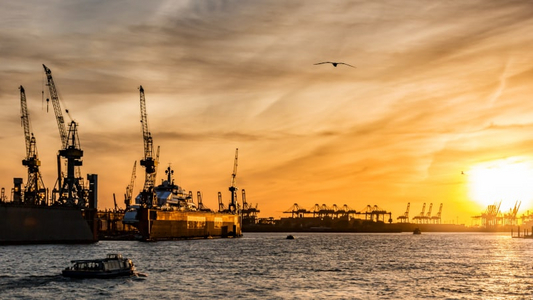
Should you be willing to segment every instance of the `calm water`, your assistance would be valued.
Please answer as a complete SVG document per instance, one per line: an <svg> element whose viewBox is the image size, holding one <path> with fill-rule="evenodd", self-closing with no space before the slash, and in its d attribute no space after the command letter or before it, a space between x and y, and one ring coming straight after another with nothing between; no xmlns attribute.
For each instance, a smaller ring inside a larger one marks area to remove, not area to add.
<svg viewBox="0 0 533 300"><path fill-rule="evenodd" d="M0 299L190 299L194 298L221 299L428 299L533 299L533 240L513 239L507 234L451 233L424 233L418 236L406 233L400 234L326 234L296 233L294 241L285 239L286 233L246 233L243 238L146 243L127 241L103 241L93 245L58 245L6 246L0 247ZM90 279L68 279L59 275L72 259L99 258L116 251L133 260L139 271L148 274L146 278Z"/></svg>

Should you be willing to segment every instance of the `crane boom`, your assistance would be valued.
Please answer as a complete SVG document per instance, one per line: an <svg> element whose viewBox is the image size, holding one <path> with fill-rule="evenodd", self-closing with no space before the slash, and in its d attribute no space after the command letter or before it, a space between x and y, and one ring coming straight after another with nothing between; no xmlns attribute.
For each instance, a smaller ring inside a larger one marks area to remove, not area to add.
<svg viewBox="0 0 533 300"><path fill-rule="evenodd" d="M63 205L85 207L89 204L88 191L85 187L80 168L83 163L82 159L83 155L81 148L77 131L77 123L71 119L68 131L67 131L62 113L57 90L53 79L51 70L42 64L47 78L47 86L49 87L50 97L53 105L60 136L62 147L58 155L58 182L59 190L54 189L53 193L58 193L59 198L56 203ZM62 175L60 164L61 158L65 159L67 163L67 173L64 179ZM68 110L65 111L68 115Z"/></svg>
<svg viewBox="0 0 533 300"><path fill-rule="evenodd" d="M238 163L238 148L236 148L235 155L234 165L231 182L231 187L236 187L236 179Z"/></svg>
<svg viewBox="0 0 533 300"><path fill-rule="evenodd" d="M62 144L62 149L67 148L68 142L68 134L65 123L62 113L59 98L55 84L53 79L51 70L43 64L43 66L47 79L47 84L46 84L49 88L50 96L53 106L56 117L58 127Z"/></svg>
<svg viewBox="0 0 533 300"><path fill-rule="evenodd" d="M142 86L138 89L140 90L140 100L141 122L143 136L144 146L144 159L146 160L153 157L153 141L148 127L148 123L146 107L146 103L144 90Z"/></svg>
<svg viewBox="0 0 533 300"><path fill-rule="evenodd" d="M26 150L26 159L28 159L32 157L31 144L31 139L29 119L29 114L27 108L27 103L26 98L25 91L22 85L18 88L20 89L21 103L21 120L24 131Z"/></svg>
<svg viewBox="0 0 533 300"><path fill-rule="evenodd" d="M235 213L237 209L237 203L236 205L237 199L237 193L236 180L238 161L238 148L236 148L235 155L234 166L231 181L231 187L230 185L229 190L231 193L231 201L228 208L230 212L234 212Z"/></svg>

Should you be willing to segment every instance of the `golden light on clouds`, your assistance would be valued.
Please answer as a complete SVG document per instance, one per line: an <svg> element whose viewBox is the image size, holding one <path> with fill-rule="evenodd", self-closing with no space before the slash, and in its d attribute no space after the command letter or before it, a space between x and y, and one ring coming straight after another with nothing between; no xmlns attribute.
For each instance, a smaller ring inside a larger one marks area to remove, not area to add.
<svg viewBox="0 0 533 300"><path fill-rule="evenodd" d="M468 185L470 197L477 202L485 206L501 202L501 211L505 211L514 206L516 202L521 201L522 205L529 208L533 202L533 161L526 161L518 157L512 157L510 158L481 163L474 166L464 174L468 177Z"/></svg>
<svg viewBox="0 0 533 300"><path fill-rule="evenodd" d="M122 195L130 179L132 162L141 159L143 147L139 116L139 84L145 88L149 123L155 146L161 146L161 166L172 165L180 185L193 192L202 191L206 206L215 207L219 190L227 201L235 148L239 148L238 188L246 190L248 202L259 203L260 217L280 217L293 202L307 208L315 204L346 205L358 209L375 204L397 215L404 213L407 203L419 210L425 202L443 203L443 220L461 218L465 221L499 199L510 205L522 200L521 212L532 208L528 155L533 152L533 53L530 49L533 42L533 2L496 0L472 1L410 1L294 0L284 4L270 1L189 1L173 0L87 1L42 3L38 1L3 0L0 15L0 142L0 186L10 190L14 177L27 177L23 164L24 142L20 121L19 85L25 88L46 187L52 188L57 177L56 156L60 142L53 113L47 113L42 97L42 63L51 68L64 108L68 108L79 127L80 142L84 153L82 174L99 174L99 207L113 208L113 194ZM358 68L315 64L322 61L343 61ZM142 186L143 169L139 169L137 187Z"/></svg>

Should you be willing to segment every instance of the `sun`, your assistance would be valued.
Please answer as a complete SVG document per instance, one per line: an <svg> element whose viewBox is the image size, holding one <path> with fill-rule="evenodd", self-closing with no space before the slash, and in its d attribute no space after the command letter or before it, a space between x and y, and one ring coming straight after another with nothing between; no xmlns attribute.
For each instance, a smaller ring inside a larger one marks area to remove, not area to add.
<svg viewBox="0 0 533 300"><path fill-rule="evenodd" d="M476 165L464 172L468 179L468 188L470 198L485 207L485 206L501 202L501 211L505 211L513 207L520 200L522 208L529 208L533 202L533 161L518 157L514 157L493 161L487 162Z"/></svg>

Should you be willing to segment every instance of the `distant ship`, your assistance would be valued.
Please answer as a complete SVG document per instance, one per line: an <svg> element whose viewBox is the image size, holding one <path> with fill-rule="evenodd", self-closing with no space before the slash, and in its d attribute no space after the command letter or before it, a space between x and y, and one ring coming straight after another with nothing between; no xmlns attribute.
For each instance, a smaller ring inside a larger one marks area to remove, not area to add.
<svg viewBox="0 0 533 300"><path fill-rule="evenodd" d="M224 212L215 212L208 210L200 210L193 201L191 194L187 194L185 190L179 186L175 184L172 178L173 172L169 166L166 171L167 178L159 185L154 188L154 195L153 204L143 204L143 191L135 198L135 204L130 206L126 211L124 216L123 223L131 225L138 229L143 240L149 241L189 239L198 238L229 237L238 237L242 236L241 224L241 218L237 212L233 212L229 210Z"/></svg>

